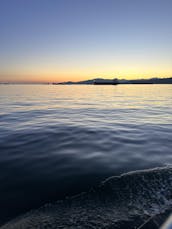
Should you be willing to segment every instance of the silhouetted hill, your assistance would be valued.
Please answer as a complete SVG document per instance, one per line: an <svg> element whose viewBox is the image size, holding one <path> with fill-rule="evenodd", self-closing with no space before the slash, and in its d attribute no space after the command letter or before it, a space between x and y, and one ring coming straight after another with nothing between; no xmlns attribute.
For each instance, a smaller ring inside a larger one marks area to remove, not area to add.
<svg viewBox="0 0 172 229"><path fill-rule="evenodd" d="M153 79L148 79L134 80L130 80L129 83L136 84L172 84L172 78L151 78Z"/></svg>
<svg viewBox="0 0 172 229"><path fill-rule="evenodd" d="M131 80L121 79L123 80L118 79L118 83L121 84L172 84L172 77L168 78L159 78L143 79L139 79ZM98 78L89 80L74 82L70 81L58 83L54 83L52 84L59 85L72 85L87 84L85 85L93 84L95 80L105 80L102 78Z"/></svg>
<svg viewBox="0 0 172 229"><path fill-rule="evenodd" d="M82 81L74 82L70 81L58 83L52 83L55 84L60 84L65 85L78 84L93 84L95 80L101 79L101 78L97 78L95 79ZM103 80L104 79L102 79L102 80Z"/></svg>

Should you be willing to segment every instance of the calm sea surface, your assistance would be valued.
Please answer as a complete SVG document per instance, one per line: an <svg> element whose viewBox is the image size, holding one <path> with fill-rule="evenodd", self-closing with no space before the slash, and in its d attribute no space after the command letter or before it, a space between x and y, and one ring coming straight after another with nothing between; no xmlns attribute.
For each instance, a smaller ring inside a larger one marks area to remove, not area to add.
<svg viewBox="0 0 172 229"><path fill-rule="evenodd" d="M0 85L0 221L1 223L31 209L39 207L45 203L50 202L85 191L99 184L99 182L108 177L114 175L118 175L122 173L172 164L172 85L128 85L106 86L82 85L71 86L41 85Z"/></svg>

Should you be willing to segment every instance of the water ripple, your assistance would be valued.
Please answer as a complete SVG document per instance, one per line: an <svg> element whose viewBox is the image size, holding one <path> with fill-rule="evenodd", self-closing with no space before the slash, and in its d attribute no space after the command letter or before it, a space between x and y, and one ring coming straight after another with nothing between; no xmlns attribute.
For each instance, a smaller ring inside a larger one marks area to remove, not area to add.
<svg viewBox="0 0 172 229"><path fill-rule="evenodd" d="M107 177L138 169L145 169L172 163L172 157L171 153L172 145L172 106L171 85L137 85L126 85L114 87L74 86L67 87L63 86L43 85L18 86L16 85L0 85L0 92L0 202L1 206L7 206L0 208L1 218L0 220L3 221L25 211L39 206L47 202L49 202L84 191L97 184L103 179Z"/></svg>

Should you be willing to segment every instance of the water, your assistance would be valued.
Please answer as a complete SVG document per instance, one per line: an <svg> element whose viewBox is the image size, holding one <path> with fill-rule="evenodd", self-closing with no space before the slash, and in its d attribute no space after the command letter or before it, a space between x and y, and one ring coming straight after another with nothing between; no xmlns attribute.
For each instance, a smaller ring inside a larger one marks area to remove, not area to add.
<svg viewBox="0 0 172 229"><path fill-rule="evenodd" d="M2 223L15 217L31 209L37 208L46 203L52 202L84 191L88 191L91 187L97 187L100 182L109 176L118 175L131 171L146 169L172 164L172 85L127 85L109 86L79 85L71 86L41 85L0 85L0 207L0 222Z"/></svg>
<svg viewBox="0 0 172 229"><path fill-rule="evenodd" d="M127 229L159 229L159 227L167 217L171 210L172 206L172 188L171 190L172 182L172 167L162 167L155 169L128 173L120 176L112 177L104 181L100 186L93 190L67 199L50 204L45 205L37 210L33 210L4 225L2 229L36 228L40 228L44 229L51 228L56 229L54 228L72 229L76 228L89 229ZM140 225L146 225L143 227Z"/></svg>

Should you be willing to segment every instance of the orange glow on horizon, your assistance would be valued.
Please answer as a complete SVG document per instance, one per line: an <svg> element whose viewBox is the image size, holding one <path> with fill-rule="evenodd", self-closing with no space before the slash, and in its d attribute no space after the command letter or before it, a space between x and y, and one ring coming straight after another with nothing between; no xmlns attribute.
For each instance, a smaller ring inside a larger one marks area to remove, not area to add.
<svg viewBox="0 0 172 229"><path fill-rule="evenodd" d="M38 69L40 68L34 69L18 69L11 69L7 71L0 71L0 82L30 82L45 83L60 82L73 81L75 82L97 78L114 79L112 78L125 79L141 79L145 78L145 79L158 77L159 78L165 78L172 77L172 68L168 66L151 67L147 68L144 66L119 66L118 68L111 65L107 66L102 66L100 67L96 66L93 68L88 68L80 66L80 67L66 68L66 70L61 69L57 70L52 68Z"/></svg>
<svg viewBox="0 0 172 229"><path fill-rule="evenodd" d="M145 79L158 77L159 78L165 78L172 77L172 72L163 72L161 73L157 72L153 73L148 73L144 72L141 74L142 73L132 72L125 73L122 71L117 73L109 72L88 73L86 72L82 74L83 73L77 73L77 72L72 74L66 73L60 73L40 74L25 74L27 73L19 74L6 74L0 75L0 82L21 82L26 83L24 82L43 83L61 82L72 81L74 82L88 80L96 78L100 78L111 79L115 78L122 79L129 79L127 80L134 79L141 79L145 78Z"/></svg>

